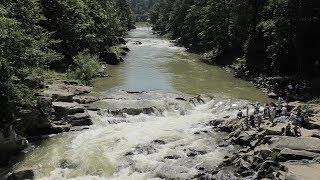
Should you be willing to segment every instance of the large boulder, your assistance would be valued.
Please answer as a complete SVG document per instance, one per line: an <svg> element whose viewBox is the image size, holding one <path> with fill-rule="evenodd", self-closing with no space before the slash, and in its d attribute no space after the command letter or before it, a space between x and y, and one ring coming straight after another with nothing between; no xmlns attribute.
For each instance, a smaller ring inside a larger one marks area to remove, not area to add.
<svg viewBox="0 0 320 180"><path fill-rule="evenodd" d="M256 131L243 131L245 132L241 132L239 136L235 139L232 141L235 143L242 146L249 146L251 142L255 137L257 133Z"/></svg>
<svg viewBox="0 0 320 180"><path fill-rule="evenodd" d="M74 96L73 98L73 102L74 101L80 104L86 104L98 101L99 99L98 97L92 96Z"/></svg>
<svg viewBox="0 0 320 180"><path fill-rule="evenodd" d="M112 52L103 52L99 54L99 56L100 60L108 64L115 65L116 65L120 63L120 60L117 54Z"/></svg>
<svg viewBox="0 0 320 180"><path fill-rule="evenodd" d="M302 150L294 150L286 148L282 150L281 150L278 156L280 157L278 158L280 161L293 160L312 159L316 157L319 156L320 156L320 154L314 153L308 151Z"/></svg>
<svg viewBox="0 0 320 180"><path fill-rule="evenodd" d="M73 101L72 97L73 99L74 94L70 92L61 90L46 90L42 92L41 95L45 97L49 97L52 98L53 101L58 101L71 102Z"/></svg>
<svg viewBox="0 0 320 180"><path fill-rule="evenodd" d="M294 150L304 150L317 153L320 153L320 139L312 137L292 137L282 136L278 136L271 139L271 148L281 150L287 148Z"/></svg>
<svg viewBox="0 0 320 180"><path fill-rule="evenodd" d="M73 126L82 126L91 125L93 124L89 114L86 112L82 113L77 113L73 115L68 115L68 122Z"/></svg>
<svg viewBox="0 0 320 180"><path fill-rule="evenodd" d="M16 172L10 175L7 179L8 180L30 180L34 179L34 172L31 170L26 170L22 171Z"/></svg>
<svg viewBox="0 0 320 180"><path fill-rule="evenodd" d="M68 115L72 115L78 113L83 113L85 112L85 108L84 106L79 104L75 102L54 102L52 103L56 113L56 117L59 119L60 118L66 117Z"/></svg>

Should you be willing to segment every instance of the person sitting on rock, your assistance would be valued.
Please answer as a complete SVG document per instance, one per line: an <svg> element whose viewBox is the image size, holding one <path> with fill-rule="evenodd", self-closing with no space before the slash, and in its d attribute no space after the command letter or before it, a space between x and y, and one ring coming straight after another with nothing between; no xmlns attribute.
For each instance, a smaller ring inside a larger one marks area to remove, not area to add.
<svg viewBox="0 0 320 180"><path fill-rule="evenodd" d="M254 114L258 114L260 111L260 105L261 104L257 103L254 108Z"/></svg>
<svg viewBox="0 0 320 180"><path fill-rule="evenodd" d="M243 117L243 113L240 108L237 114L237 118L240 119L244 118Z"/></svg>
<svg viewBox="0 0 320 180"><path fill-rule="evenodd" d="M307 129L311 128L310 127L310 120L308 116L306 115L305 115L302 122L301 121L301 126Z"/></svg>
<svg viewBox="0 0 320 180"><path fill-rule="evenodd" d="M300 137L301 135L301 134L300 130L298 126L294 126L293 131L294 129L294 134L292 134L296 137Z"/></svg>
<svg viewBox="0 0 320 180"><path fill-rule="evenodd" d="M285 135L288 136L292 136L291 128L291 124L289 122L285 129Z"/></svg>

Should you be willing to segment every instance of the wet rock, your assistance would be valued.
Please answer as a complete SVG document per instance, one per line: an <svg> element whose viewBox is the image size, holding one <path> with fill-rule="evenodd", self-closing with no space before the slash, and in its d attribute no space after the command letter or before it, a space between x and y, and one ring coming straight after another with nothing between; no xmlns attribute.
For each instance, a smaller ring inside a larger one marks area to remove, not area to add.
<svg viewBox="0 0 320 180"><path fill-rule="evenodd" d="M42 92L41 95L45 97L51 97L53 100L54 101L72 102L74 100L72 99L75 94L71 93L72 92L53 90L46 90Z"/></svg>
<svg viewBox="0 0 320 180"><path fill-rule="evenodd" d="M124 112L125 113L129 115L138 115L143 113L144 114L150 114L155 112L153 107L150 107L146 108L126 108L119 110L112 111L110 112L113 116L117 116L118 115L123 116Z"/></svg>
<svg viewBox="0 0 320 180"><path fill-rule="evenodd" d="M198 155L203 155L207 153L206 151L200 151L192 149L185 150L187 151L187 156L190 157L194 157Z"/></svg>
<svg viewBox="0 0 320 180"><path fill-rule="evenodd" d="M74 96L73 98L73 102L74 101L80 104L86 104L98 101L99 99L98 97L92 96Z"/></svg>
<svg viewBox="0 0 320 180"><path fill-rule="evenodd" d="M217 143L217 147L226 147L230 145L230 143L226 141L224 141L222 142L218 144Z"/></svg>
<svg viewBox="0 0 320 180"><path fill-rule="evenodd" d="M221 124L224 120L215 119L215 120L208 121L210 122L206 125L217 127L215 126L217 126Z"/></svg>
<svg viewBox="0 0 320 180"><path fill-rule="evenodd" d="M131 51L127 46L124 46L120 48L126 52L130 52Z"/></svg>
<svg viewBox="0 0 320 180"><path fill-rule="evenodd" d="M124 51L123 50L120 54L120 55L125 56L128 54Z"/></svg>
<svg viewBox="0 0 320 180"><path fill-rule="evenodd" d="M139 144L141 145L136 146L136 150L135 151L139 154L146 154L146 155L155 153L156 152L157 152L156 148L151 145L145 145Z"/></svg>
<svg viewBox="0 0 320 180"><path fill-rule="evenodd" d="M137 45L141 45L143 43L139 41L135 41L133 44Z"/></svg>
<svg viewBox="0 0 320 180"><path fill-rule="evenodd" d="M30 180L34 179L34 172L31 170L26 170L22 171L16 172L10 175L7 179L8 180L26 180L26 179Z"/></svg>
<svg viewBox="0 0 320 180"><path fill-rule="evenodd" d="M186 99L181 97L174 98L177 100L186 101L188 101Z"/></svg>
<svg viewBox="0 0 320 180"><path fill-rule="evenodd" d="M65 169L74 169L78 167L78 165L74 163L69 160L65 159L61 160L59 163L59 167Z"/></svg>
<svg viewBox="0 0 320 180"><path fill-rule="evenodd" d="M118 40L119 44L126 44L127 42L123 37L119 37Z"/></svg>
<svg viewBox="0 0 320 180"><path fill-rule="evenodd" d="M127 154L126 152L124 156L130 156L135 154L132 152L127 152Z"/></svg>
<svg viewBox="0 0 320 180"><path fill-rule="evenodd" d="M182 158L178 155L168 155L170 156L165 156L164 159L177 159Z"/></svg>
<svg viewBox="0 0 320 180"><path fill-rule="evenodd" d="M159 144L163 145L167 143L163 140L158 140L158 139L151 142Z"/></svg>
<svg viewBox="0 0 320 180"><path fill-rule="evenodd" d="M318 156L320 156L320 154L310 152L303 150L294 150L286 148L282 150L281 150L279 154L279 158L278 159L283 161L284 160L297 160L308 159L310 160Z"/></svg>
<svg viewBox="0 0 320 180"><path fill-rule="evenodd" d="M90 120L90 115L86 112L82 113L77 113L73 115L68 115L68 122L73 126L82 126L91 125L93 124L91 118Z"/></svg>

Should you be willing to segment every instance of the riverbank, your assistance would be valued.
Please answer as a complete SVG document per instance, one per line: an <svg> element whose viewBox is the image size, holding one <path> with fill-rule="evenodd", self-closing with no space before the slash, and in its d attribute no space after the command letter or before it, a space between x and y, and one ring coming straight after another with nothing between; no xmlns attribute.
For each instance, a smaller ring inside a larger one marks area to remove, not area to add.
<svg viewBox="0 0 320 180"><path fill-rule="evenodd" d="M46 70L34 80L30 81L37 84L38 88L34 89L34 106L22 109L16 116L14 121L3 124L0 133L0 179L5 177L7 173L11 172L11 167L17 162L24 158L25 153L31 151L49 137L56 134L71 131L79 131L84 129L88 129L88 126L92 125L92 119L87 110L94 110L87 107L88 104L99 100L99 97L91 94L93 87L85 84L90 84L90 81L78 78L74 74L74 70L63 72L58 72L55 70ZM124 58L131 49L123 45L112 48L112 51L104 55L99 62L99 71L94 72L93 78L109 77L108 68L109 64L116 65L124 61ZM86 69L91 67L82 67Z"/></svg>
<svg viewBox="0 0 320 180"><path fill-rule="evenodd" d="M268 118L263 120L261 124L257 127L252 127L246 118L239 119L219 120L215 120L208 123L217 131L224 132L228 134L224 140L226 141L220 146L227 146L234 145L238 147L238 150L229 156L224 156L225 160L220 164L216 170L208 172L204 172L197 177L200 179L235 179L239 178L260 179L318 179L319 175L320 159L320 110L320 105L316 104L296 102L288 103L289 113L296 114L301 110L305 114L310 116L309 124L299 128L300 137L294 137L294 129L289 129L293 135L284 134L283 128L286 128L288 123L293 124L291 115L281 116L277 117L271 122Z"/></svg>

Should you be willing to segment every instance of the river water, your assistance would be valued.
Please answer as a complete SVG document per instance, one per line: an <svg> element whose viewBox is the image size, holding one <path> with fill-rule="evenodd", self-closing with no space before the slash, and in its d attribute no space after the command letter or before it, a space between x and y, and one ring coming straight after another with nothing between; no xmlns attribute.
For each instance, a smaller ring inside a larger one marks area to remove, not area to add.
<svg viewBox="0 0 320 180"><path fill-rule="evenodd" d="M131 50L125 59L124 63L118 66L110 66L109 71L112 76L94 81L95 93L105 98L94 104L103 110L96 112L90 112L95 123L86 130L74 132L69 132L53 136L45 140L26 155L25 159L14 167L15 170L33 169L36 175L36 179L163 179L188 179L193 178L204 170L209 171L215 168L234 147L221 147L217 146L222 140L223 134L215 132L207 125L209 121L216 119L233 118L239 108L243 108L249 101L253 102L258 101L263 102L268 101L267 97L249 83L235 78L229 73L218 67L203 64L197 55L187 53L184 48L174 46L169 40L155 36L150 27L139 27L128 34L128 46ZM204 102L187 101L200 93ZM130 109L143 109L143 113L128 113ZM111 113L121 109L126 111ZM143 44L136 44L137 40Z"/></svg>

